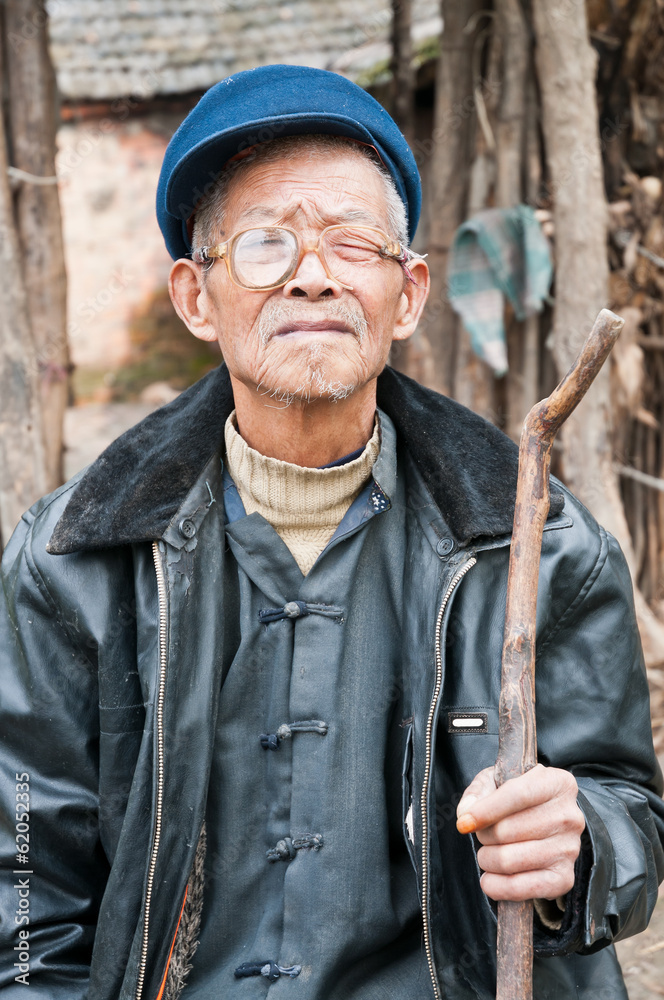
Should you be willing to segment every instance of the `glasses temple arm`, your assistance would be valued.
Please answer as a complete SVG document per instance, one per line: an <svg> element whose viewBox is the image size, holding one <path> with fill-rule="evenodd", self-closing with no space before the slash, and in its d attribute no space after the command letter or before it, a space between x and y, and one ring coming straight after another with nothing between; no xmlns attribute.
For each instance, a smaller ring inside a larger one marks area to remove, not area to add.
<svg viewBox="0 0 664 1000"><path fill-rule="evenodd" d="M205 246L197 250L192 252L192 260L198 263L206 263L210 262L215 258L224 258L227 252L228 243L222 243L212 246Z"/></svg>
<svg viewBox="0 0 664 1000"><path fill-rule="evenodd" d="M413 283L417 287L421 287L414 277L408 265L413 260L424 260L429 254L419 254L409 249L402 249L401 254L396 256L395 257L409 281Z"/></svg>

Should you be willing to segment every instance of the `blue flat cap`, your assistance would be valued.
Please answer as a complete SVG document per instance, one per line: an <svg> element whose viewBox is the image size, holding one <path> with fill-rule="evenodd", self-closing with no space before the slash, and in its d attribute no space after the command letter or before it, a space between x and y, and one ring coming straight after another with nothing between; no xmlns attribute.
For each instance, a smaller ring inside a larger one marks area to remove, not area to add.
<svg viewBox="0 0 664 1000"><path fill-rule="evenodd" d="M187 222L229 159L251 146L282 136L304 134L328 134L344 136L374 146L388 170L406 207L410 238L415 234L421 207L421 182L414 156L395 122L380 104L363 89L338 74L309 67L289 65L270 65L234 74L208 90L178 128L166 150L157 191L157 219L169 251L174 260L191 252Z"/></svg>

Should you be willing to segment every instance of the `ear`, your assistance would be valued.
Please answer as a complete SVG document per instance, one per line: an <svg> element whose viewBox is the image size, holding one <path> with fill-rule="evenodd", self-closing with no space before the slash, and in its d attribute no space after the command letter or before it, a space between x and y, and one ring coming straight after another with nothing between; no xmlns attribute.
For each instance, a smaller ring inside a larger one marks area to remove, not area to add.
<svg viewBox="0 0 664 1000"><path fill-rule="evenodd" d="M210 300L205 284L205 279L200 265L186 258L182 258L175 261L171 269L169 279L169 293L176 312L194 336L202 340L213 342L217 340L216 328L211 321L212 316Z"/></svg>
<svg viewBox="0 0 664 1000"><path fill-rule="evenodd" d="M415 330L429 294L430 286L430 273L426 261L416 258L407 264L415 282L406 277L406 283L402 292L394 327L393 340L404 340L411 336Z"/></svg>

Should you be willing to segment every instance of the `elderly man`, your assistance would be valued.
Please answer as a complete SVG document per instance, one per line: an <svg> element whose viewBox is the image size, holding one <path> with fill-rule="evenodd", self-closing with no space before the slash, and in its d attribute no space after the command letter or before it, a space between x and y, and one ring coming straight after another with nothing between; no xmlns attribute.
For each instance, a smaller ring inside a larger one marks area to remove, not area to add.
<svg viewBox="0 0 664 1000"><path fill-rule="evenodd" d="M536 898L537 998L625 998L612 940L645 927L663 868L661 784L649 734L648 697L625 564L615 543L559 484L554 488L543 548L538 634L538 767L496 790L493 779L508 551L515 490L516 448L501 433L462 407L385 368L392 342L412 335L428 297L428 265L408 248L420 209L419 179L413 157L393 121L367 94L337 75L306 68L271 66L230 77L207 93L176 133L165 156L157 215L174 262L169 283L174 306L193 335L221 346L225 364L114 443L87 471L28 513L6 551L2 621L4 862L2 986L9 1000L28 982L37 997L93 1000L277 996L314 1000L490 999L495 987L495 900Z"/></svg>

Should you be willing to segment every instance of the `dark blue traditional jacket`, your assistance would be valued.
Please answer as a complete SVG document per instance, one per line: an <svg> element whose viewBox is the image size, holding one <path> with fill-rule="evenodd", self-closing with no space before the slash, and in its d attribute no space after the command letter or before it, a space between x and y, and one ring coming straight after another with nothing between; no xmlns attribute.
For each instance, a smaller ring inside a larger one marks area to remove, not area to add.
<svg viewBox="0 0 664 1000"><path fill-rule="evenodd" d="M223 366L117 440L85 473L31 509L4 552L0 617L2 780L0 986L8 1000L24 996L15 963L19 877L29 881L30 996L51 1000L150 1000L178 994L174 975L188 932L187 896L196 878L195 858L205 815L221 684L221 657L227 623L219 605L228 554L223 520L216 510L222 494L220 443L233 402L228 373ZM406 553L404 563L399 688L409 715L403 730L402 827L415 870L422 909L426 958L434 996L460 1000L490 1000L495 993L495 912L480 888L475 841L455 831L455 802L477 771L495 762L508 550L515 495L517 451L499 431L460 406L387 369L379 378L378 403L396 426L400 469L404 469ZM540 1000L609 1000L626 996L611 941L644 929L664 870L661 778L652 749L647 687L625 562L615 542L559 484L554 490L543 545L538 606L537 695L538 754L542 763L570 769L577 779L587 827L573 891L559 932L536 926L535 996ZM16 817L18 782L29 785L29 869L17 860ZM412 845L405 826L412 806Z"/></svg>

